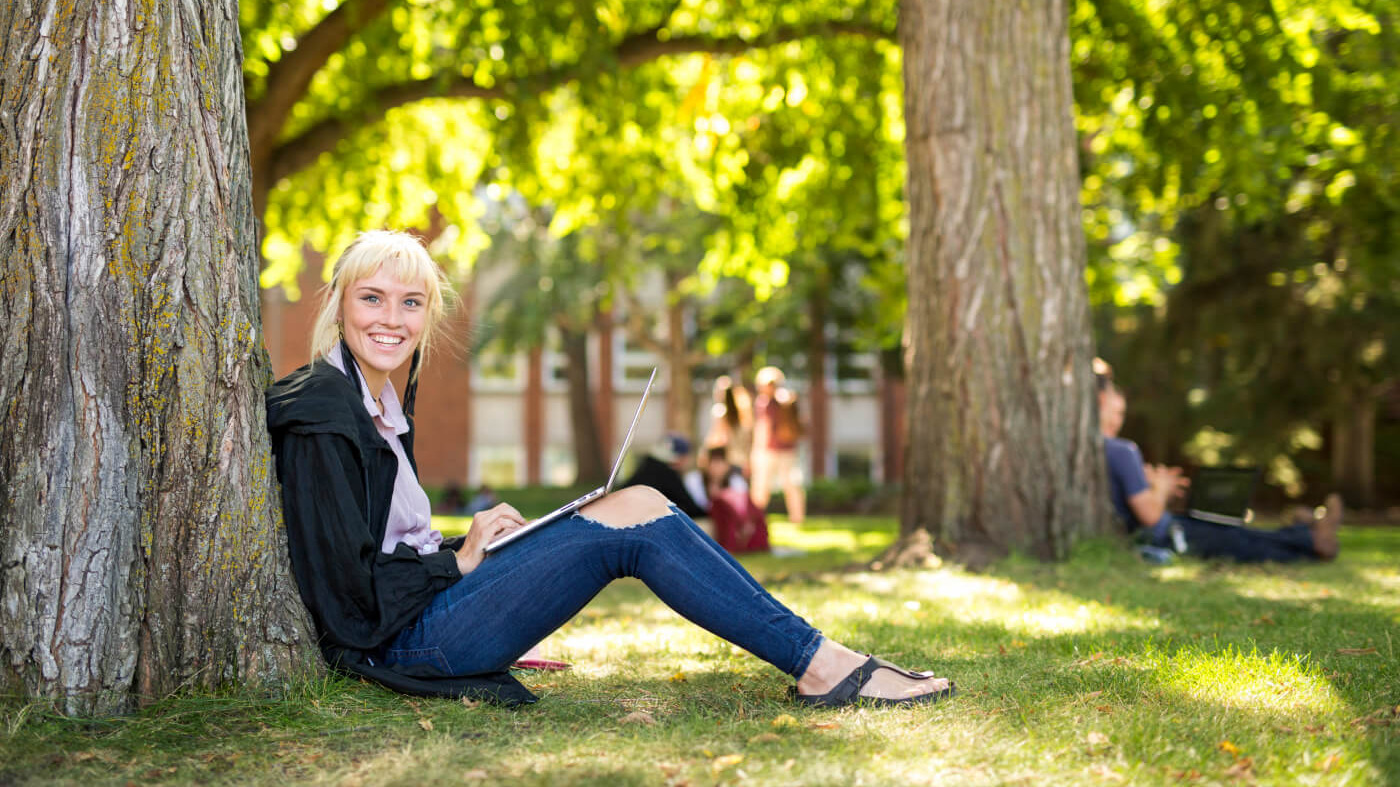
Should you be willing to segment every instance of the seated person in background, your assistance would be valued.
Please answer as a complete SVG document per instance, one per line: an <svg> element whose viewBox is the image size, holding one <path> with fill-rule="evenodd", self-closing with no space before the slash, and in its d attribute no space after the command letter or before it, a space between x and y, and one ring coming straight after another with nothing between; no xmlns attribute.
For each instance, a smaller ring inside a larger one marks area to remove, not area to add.
<svg viewBox="0 0 1400 787"><path fill-rule="evenodd" d="M622 483L619 487L648 486L660 492L685 514L693 518L705 516L705 501L698 501L687 486L684 476L691 453L690 441L678 433L668 433L643 457L631 476Z"/></svg>
<svg viewBox="0 0 1400 787"><path fill-rule="evenodd" d="M765 551L769 549L768 528L764 512L755 505L749 495L748 486L741 471L729 462L725 446L716 446L706 452L705 473L709 510L716 542L731 554L756 551Z"/></svg>
<svg viewBox="0 0 1400 787"><path fill-rule="evenodd" d="M466 505L461 485L453 481L445 488L441 499L433 512L449 515L459 515L463 513Z"/></svg>
<svg viewBox="0 0 1400 787"><path fill-rule="evenodd" d="M1327 496L1325 514L1311 522L1294 524L1274 531L1207 522L1167 512L1167 503L1187 485L1180 469L1144 464L1139 448L1131 441L1118 437L1126 410L1126 398L1105 375L1100 374L1098 395L1100 420L1113 505L1131 533L1145 528L1146 539L1155 547L1169 547L1201 558L1228 557L1240 562L1284 562L1335 558L1338 551L1337 533L1343 512L1341 498L1335 494Z"/></svg>
<svg viewBox="0 0 1400 787"><path fill-rule="evenodd" d="M500 502L492 488L486 484L482 484L465 507L464 514L471 515L495 507Z"/></svg>

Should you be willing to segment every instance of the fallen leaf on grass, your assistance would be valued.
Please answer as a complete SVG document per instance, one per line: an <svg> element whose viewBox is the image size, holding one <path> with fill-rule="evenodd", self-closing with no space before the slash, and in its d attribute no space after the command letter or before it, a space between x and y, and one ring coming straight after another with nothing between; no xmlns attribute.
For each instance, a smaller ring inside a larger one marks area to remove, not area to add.
<svg viewBox="0 0 1400 787"><path fill-rule="evenodd" d="M669 681L673 683L686 682L688 677L682 672L678 672L669 678Z"/></svg>
<svg viewBox="0 0 1400 787"><path fill-rule="evenodd" d="M748 740L748 743L752 745L776 742L781 740L781 736L771 732L766 732L755 735Z"/></svg>
<svg viewBox="0 0 1400 787"><path fill-rule="evenodd" d="M465 781L467 780L482 781L488 780L490 777L489 773L483 769L474 769L464 772L460 777Z"/></svg>
<svg viewBox="0 0 1400 787"><path fill-rule="evenodd" d="M799 722L792 716L788 714L781 714L772 720L770 723L772 727L780 729L787 728L797 728L801 726Z"/></svg>
<svg viewBox="0 0 1400 787"><path fill-rule="evenodd" d="M1103 694L1105 692L1102 690L1097 690L1083 695L1083 699L1090 699L1095 698Z"/></svg>
<svg viewBox="0 0 1400 787"><path fill-rule="evenodd" d="M839 729L841 726L841 722L829 721L827 722L815 722L808 725L811 729L824 730L830 730Z"/></svg>
<svg viewBox="0 0 1400 787"><path fill-rule="evenodd" d="M1363 728L1367 726L1386 726L1400 724L1400 706L1395 709L1381 708L1365 716L1353 719L1351 723L1353 727Z"/></svg>
<svg viewBox="0 0 1400 787"><path fill-rule="evenodd" d="M1110 744L1110 738L1106 735L1097 731L1090 731L1086 737L1086 742L1091 749L1102 746L1106 746Z"/></svg>
<svg viewBox="0 0 1400 787"><path fill-rule="evenodd" d="M1270 614L1265 614L1253 621L1253 625L1277 625Z"/></svg>
<svg viewBox="0 0 1400 787"><path fill-rule="evenodd" d="M1179 781L1198 781L1204 777L1197 769L1189 769L1191 770L1177 772L1174 777Z"/></svg>
<svg viewBox="0 0 1400 787"><path fill-rule="evenodd" d="M628 714L621 719L621 723L626 724L635 724L652 725L656 723L655 719L649 712L637 710Z"/></svg>
<svg viewBox="0 0 1400 787"><path fill-rule="evenodd" d="M433 724L431 720L427 718L421 718L418 720L418 724L424 731L432 731L434 728Z"/></svg>
<svg viewBox="0 0 1400 787"><path fill-rule="evenodd" d="M1225 774L1233 779L1250 780L1254 780L1254 775L1252 771L1252 766L1253 762L1251 757L1245 757L1236 761L1233 765L1226 769Z"/></svg>
<svg viewBox="0 0 1400 787"><path fill-rule="evenodd" d="M730 754L715 758L712 764L712 772L719 773L728 768L734 766L743 761L744 757L742 754Z"/></svg>
<svg viewBox="0 0 1400 787"><path fill-rule="evenodd" d="M1325 773L1329 773L1337 768L1341 763L1342 757L1334 752L1326 757L1318 763L1317 768Z"/></svg>
<svg viewBox="0 0 1400 787"><path fill-rule="evenodd" d="M1124 781L1125 777L1105 765L1099 764L1090 768L1090 773L1100 779L1118 782Z"/></svg>
<svg viewBox="0 0 1400 787"><path fill-rule="evenodd" d="M1377 649L1374 647L1370 647L1366 648L1338 648L1336 652L1342 655L1374 655L1378 653Z"/></svg>
<svg viewBox="0 0 1400 787"><path fill-rule="evenodd" d="M478 707L481 703L480 701L471 699L467 697L461 697L461 704L468 709L473 709Z"/></svg>
<svg viewBox="0 0 1400 787"><path fill-rule="evenodd" d="M1103 658L1104 654L1101 652L1096 652L1085 658L1074 662L1073 661L1073 666L1082 667L1093 663Z"/></svg>
<svg viewBox="0 0 1400 787"><path fill-rule="evenodd" d="M1106 705L1099 705L1101 706L1096 706L1096 710L1102 713L1109 714L1113 713L1114 709L1110 706Z"/></svg>
<svg viewBox="0 0 1400 787"><path fill-rule="evenodd" d="M1228 739L1217 744L1217 748L1233 756L1238 756L1242 751Z"/></svg>

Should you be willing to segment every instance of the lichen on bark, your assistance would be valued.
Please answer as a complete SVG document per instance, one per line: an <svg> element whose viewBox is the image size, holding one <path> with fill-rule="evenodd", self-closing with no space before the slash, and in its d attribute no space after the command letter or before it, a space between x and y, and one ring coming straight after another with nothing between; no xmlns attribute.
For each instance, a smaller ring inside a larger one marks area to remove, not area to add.
<svg viewBox="0 0 1400 787"><path fill-rule="evenodd" d="M271 373L259 336L256 239L243 102L236 2L189 4L87 2L42 4L22 1L0 9L0 148L7 184L0 210L0 260L5 298L0 317L20 349L0 359L0 387L6 420L0 465L5 494L0 509L0 686L55 700L66 712L117 712L182 687L218 685L230 681L282 681L309 666L310 630L287 565L260 395Z"/></svg>

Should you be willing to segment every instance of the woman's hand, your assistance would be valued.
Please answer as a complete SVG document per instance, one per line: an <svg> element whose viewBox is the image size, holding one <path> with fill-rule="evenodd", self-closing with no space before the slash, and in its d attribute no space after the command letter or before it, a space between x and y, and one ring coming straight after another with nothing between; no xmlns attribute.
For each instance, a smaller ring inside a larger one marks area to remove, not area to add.
<svg viewBox="0 0 1400 787"><path fill-rule="evenodd" d="M512 505L501 503L492 508L476 513L462 546L458 551L456 558L459 571L464 575L477 567L485 556L484 547L499 537L517 529L526 523L525 519Z"/></svg>

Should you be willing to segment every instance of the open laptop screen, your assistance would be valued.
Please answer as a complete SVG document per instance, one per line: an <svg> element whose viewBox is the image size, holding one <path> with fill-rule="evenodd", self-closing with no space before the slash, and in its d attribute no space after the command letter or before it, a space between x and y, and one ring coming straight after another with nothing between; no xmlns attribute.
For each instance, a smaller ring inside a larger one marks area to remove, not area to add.
<svg viewBox="0 0 1400 787"><path fill-rule="evenodd" d="M1252 497L1259 475L1259 468L1209 467L1199 467L1192 477L1187 509L1188 515L1196 519L1223 524L1242 524L1246 522Z"/></svg>

